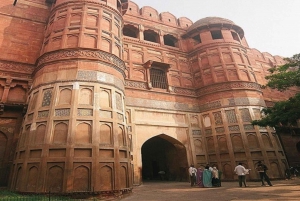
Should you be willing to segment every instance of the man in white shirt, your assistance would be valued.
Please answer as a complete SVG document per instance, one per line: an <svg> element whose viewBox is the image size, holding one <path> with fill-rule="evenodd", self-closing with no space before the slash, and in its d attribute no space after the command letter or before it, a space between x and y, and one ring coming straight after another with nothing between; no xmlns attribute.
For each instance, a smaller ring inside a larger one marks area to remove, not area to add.
<svg viewBox="0 0 300 201"><path fill-rule="evenodd" d="M246 188L247 185L246 184L245 178L247 173L248 175L249 171L247 168L246 170L244 166L242 166L242 163L239 163L239 165L235 167L234 171L238 176L239 186L242 187L242 182Z"/></svg>
<svg viewBox="0 0 300 201"><path fill-rule="evenodd" d="M190 179L191 183L191 187L193 187L195 184L196 180L196 176L197 170L194 166L195 165L191 165L189 168Z"/></svg>

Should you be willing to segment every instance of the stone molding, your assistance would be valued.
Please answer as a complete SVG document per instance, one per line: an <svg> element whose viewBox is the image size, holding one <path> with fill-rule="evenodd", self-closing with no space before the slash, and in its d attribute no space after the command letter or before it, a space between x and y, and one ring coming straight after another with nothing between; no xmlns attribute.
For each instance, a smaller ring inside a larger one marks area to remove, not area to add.
<svg viewBox="0 0 300 201"><path fill-rule="evenodd" d="M72 80L56 81L46 83L44 84L37 85L36 87L30 89L29 93L33 92L32 91L37 89L38 88L45 86L53 85L58 83L71 83L72 86L73 83L77 82L81 83L82 82L87 82L99 84L108 85L114 87L115 87L121 91L124 92L124 87L117 86L116 84L110 83L99 81L91 81L85 80L76 79ZM69 85L70 85L70 84L67 84Z"/></svg>
<svg viewBox="0 0 300 201"><path fill-rule="evenodd" d="M6 133L13 134L15 128L13 127L4 127L3 124L0 128L0 131L3 133L8 134Z"/></svg>
<svg viewBox="0 0 300 201"><path fill-rule="evenodd" d="M148 89L148 85L147 82L141 82L129 80L126 80L125 83L125 87L135 88L144 89Z"/></svg>
<svg viewBox="0 0 300 201"><path fill-rule="evenodd" d="M170 110L183 111L195 112L199 111L199 106L190 104L181 103L175 102L171 102L158 100L154 100L144 99L140 98L126 97L126 106L133 107L138 107L154 109L166 110Z"/></svg>
<svg viewBox="0 0 300 201"><path fill-rule="evenodd" d="M191 89L176 87L171 87L173 92L176 94L181 95L196 96L197 96L196 91Z"/></svg>
<svg viewBox="0 0 300 201"><path fill-rule="evenodd" d="M144 46L145 45L150 46L162 49L163 50L168 50L170 52L178 53L178 50L180 54L184 54L184 52L179 50L181 49L179 47L175 47L164 45L159 44L161 43L157 43L149 41L141 40L137 38L135 38L125 37L127 36L123 37L124 44L129 44L129 43L124 43L126 42L132 42L140 44L143 48ZM133 43L130 43L131 44Z"/></svg>
<svg viewBox="0 0 300 201"><path fill-rule="evenodd" d="M261 88L259 84L251 82L239 81L234 81L236 82L220 83L219 83L200 88L196 90L178 87L170 86L171 88L172 94L174 93L177 95L183 95L187 96L200 97L208 94L225 91L230 90L238 90L242 89L253 90L260 92L261 92ZM125 80L125 87L131 88L142 89L148 89L147 84L146 82L135 81L129 80Z"/></svg>
<svg viewBox="0 0 300 201"><path fill-rule="evenodd" d="M18 73L4 72L3 73L1 69L0 71L0 74L1 78L6 77L14 77L14 80L18 80L20 79L25 80L23 79L30 80L31 83L32 77L31 75L26 75Z"/></svg>
<svg viewBox="0 0 300 201"><path fill-rule="evenodd" d="M122 60L118 57L114 55L101 50L84 49L80 48L82 49L64 49L46 53L39 58L37 64L37 69L33 72L35 73L44 66L48 63L72 59L83 59L88 60L101 61L107 64L112 67L118 71L122 74L124 78L126 77L125 72L126 67L124 61Z"/></svg>
<svg viewBox="0 0 300 201"><path fill-rule="evenodd" d="M161 47L160 43L157 43L149 41L143 41L137 38L127 38L126 36L122 39L125 41L137 42L138 43L147 45L157 47Z"/></svg>
<svg viewBox="0 0 300 201"><path fill-rule="evenodd" d="M27 74L31 79L31 74L33 73L35 66L33 65L21 63L15 62L10 61L0 60L0 71L13 72L24 74Z"/></svg>
<svg viewBox="0 0 300 201"><path fill-rule="evenodd" d="M189 52L189 55L199 52L202 49L206 49L216 46L234 47L235 46L242 49L246 51L246 47L241 44L242 43L234 42L224 42L214 41L214 42L207 44L196 46L193 50Z"/></svg>
<svg viewBox="0 0 300 201"><path fill-rule="evenodd" d="M119 79L112 75L106 73L94 71L87 71L81 70L83 71L78 71L77 78L77 79L81 81L94 82L101 83L114 86L122 91L124 91L124 81Z"/></svg>
<svg viewBox="0 0 300 201"><path fill-rule="evenodd" d="M201 88L196 90L196 93L198 97L209 94L223 91L232 90L237 90L241 89L254 90L260 92L261 92L261 88L259 84L253 82L239 81L233 81L235 82L231 82L219 83L215 84L204 87Z"/></svg>
<svg viewBox="0 0 300 201"><path fill-rule="evenodd" d="M93 71L89 71L81 70L83 71L78 71L77 78L78 79L68 80L59 80L51 82L40 84L30 89L29 93L30 93L34 90L41 87L55 84L60 83L66 83L70 82L69 86L70 85L73 85L74 82L79 82L79 83L83 82L87 82L100 84L112 86L118 89L124 93L124 81L117 78L112 75L106 73Z"/></svg>
<svg viewBox="0 0 300 201"><path fill-rule="evenodd" d="M199 113L217 109L224 108L232 107L247 106L252 106L265 107L265 104L263 100L258 98L252 98L246 97L234 98L217 100L215 101L203 104L190 104L174 102L158 100L150 100L141 98L127 97L126 100L126 106L133 107L139 107L152 109L169 110L187 112Z"/></svg>

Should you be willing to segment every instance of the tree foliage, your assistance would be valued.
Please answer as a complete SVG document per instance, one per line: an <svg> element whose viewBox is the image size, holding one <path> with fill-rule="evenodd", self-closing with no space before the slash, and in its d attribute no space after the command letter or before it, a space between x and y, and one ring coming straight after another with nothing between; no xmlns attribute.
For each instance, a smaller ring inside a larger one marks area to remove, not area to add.
<svg viewBox="0 0 300 201"><path fill-rule="evenodd" d="M300 93L298 93L294 96L285 101L276 102L274 106L269 108L265 108L261 111L264 115L261 120L256 120L252 121L253 125L277 127L286 126L290 127L297 124L297 122L300 118ZM300 54L297 54L292 57L285 59L287 63L281 66L271 68L269 70L272 74L266 77L268 81L266 87L268 87L282 91L289 89L291 87L300 87Z"/></svg>
<svg viewBox="0 0 300 201"><path fill-rule="evenodd" d="M256 120L252 121L252 124L261 126L265 127L266 126L276 127L281 126L290 126L295 125L297 124L297 120L300 119L300 93L299 93L285 101L276 102L274 106L270 108L265 108L261 111L264 115L264 117L260 120Z"/></svg>
<svg viewBox="0 0 300 201"><path fill-rule="evenodd" d="M297 54L290 58L284 58L287 63L283 65L278 67L274 67L268 70L271 72L271 75L265 77L268 81L267 85L266 86L274 89L278 89L279 91L283 91L289 88L290 87L296 86L300 87L300 54Z"/></svg>

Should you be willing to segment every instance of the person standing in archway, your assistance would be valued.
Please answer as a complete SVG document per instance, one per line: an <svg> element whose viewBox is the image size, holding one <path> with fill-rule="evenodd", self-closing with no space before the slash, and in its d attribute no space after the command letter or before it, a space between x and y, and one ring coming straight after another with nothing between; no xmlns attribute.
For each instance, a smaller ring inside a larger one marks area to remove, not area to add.
<svg viewBox="0 0 300 201"><path fill-rule="evenodd" d="M190 167L189 166L189 170L190 178L191 186L192 188L195 184L196 180L196 176L197 170L192 163Z"/></svg>

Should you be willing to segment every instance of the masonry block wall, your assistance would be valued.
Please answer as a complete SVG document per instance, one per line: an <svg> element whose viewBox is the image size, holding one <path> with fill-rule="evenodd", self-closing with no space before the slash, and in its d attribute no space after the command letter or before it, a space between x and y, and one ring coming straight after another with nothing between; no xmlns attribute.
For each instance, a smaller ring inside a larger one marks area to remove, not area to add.
<svg viewBox="0 0 300 201"><path fill-rule="evenodd" d="M250 124L252 120L261 118L259 110L275 101L282 100L295 92L291 91L289 95L267 89L261 89L260 85L267 83L265 77L272 66L283 64L283 59L279 56L274 57L267 53L261 53L257 50L249 48L243 29L229 20L215 17L203 18L193 24L188 18L177 18L169 13L158 13L155 8L147 7L140 8L131 1L124 19L124 60L127 67L126 80L126 101L130 130L133 142L134 183L140 183L145 176L142 169L146 168L151 172L155 167L145 167L143 151L143 145L157 136L166 139L165 135L173 138L187 150L187 160L181 160L182 164L177 164L175 170L167 168L172 174L180 175L180 169L188 166L189 162L201 167L208 163L216 166L223 171L223 179L231 180L236 178L232 171L237 162L242 162L246 167L254 169L259 160L263 161L271 168L270 175L274 178L284 177L284 170L288 165L281 145L273 129L255 127ZM151 69L158 69L165 73L167 87L153 87L154 80L151 76ZM253 170L250 174L250 179L258 179L258 173ZM297 146L293 146L294 151Z"/></svg>
<svg viewBox="0 0 300 201"><path fill-rule="evenodd" d="M223 179L230 180L236 179L232 172L237 162L242 162L246 167L254 169L258 160L264 161L270 168L270 177L281 179L288 164L286 154L273 128L261 128L251 125L252 120L261 118L260 109L293 95L293 91L284 94L277 91L260 88L266 81L267 69L285 63L281 57L263 53L249 47L243 29L230 20L216 17L203 18L194 23L186 17L177 18L169 12L159 13L154 8L146 6L140 9L136 3L125 0L47 0L21 0L15 6L6 1L0 3L0 153L0 184L16 191L41 193L50 191L56 193L89 192L98 192L109 193L130 191L133 184L141 184L144 179L156 179L158 169L166 170L169 180L183 181L188 179L186 169L192 163L199 167L209 164L217 166L223 173ZM258 174L254 171L249 174L249 179L258 179ZM285 146L291 145L298 140L286 140Z"/></svg>
<svg viewBox="0 0 300 201"><path fill-rule="evenodd" d="M125 66L121 58L122 36L121 31L122 23L122 9L127 7L124 2L110 1L105 2L93 1L65 1L57 1L51 5L51 12L46 14L48 18L40 34L45 35L40 41L39 47L35 49L37 56L31 58L35 66L31 75L32 84L27 93L28 105L27 112L24 116L23 124L20 130L19 142L14 155L14 162L12 167L11 186L13 190L25 192L51 192L55 193L70 192L97 192L104 191L108 192L125 191L131 187L131 169L125 121L124 86ZM19 97L15 91L14 96Z"/></svg>
<svg viewBox="0 0 300 201"><path fill-rule="evenodd" d="M7 186L10 182L9 177L11 170L12 162L19 137L23 115L26 110L27 102L27 95L32 83L32 73L35 67L34 65L39 55L40 48L43 41L44 29L46 22L48 18L50 9L42 0L38 1L25 1L17 6L13 6L11 1L1 1L0 4L0 65L1 72L0 81L0 125L0 167L1 171L0 178L0 186Z"/></svg>

